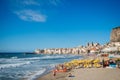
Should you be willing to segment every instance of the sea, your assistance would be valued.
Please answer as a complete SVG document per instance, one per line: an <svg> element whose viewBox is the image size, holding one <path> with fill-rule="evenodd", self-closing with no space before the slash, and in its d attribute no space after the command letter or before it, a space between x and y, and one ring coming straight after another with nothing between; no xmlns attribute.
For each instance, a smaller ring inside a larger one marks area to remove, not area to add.
<svg viewBox="0 0 120 80"><path fill-rule="evenodd" d="M67 55L59 54L34 54L18 53L0 53L0 80L35 80L39 77L49 72L53 69L54 69L55 65L70 61L70 60L77 59L82 59L83 57L79 55L65 54Z"/></svg>

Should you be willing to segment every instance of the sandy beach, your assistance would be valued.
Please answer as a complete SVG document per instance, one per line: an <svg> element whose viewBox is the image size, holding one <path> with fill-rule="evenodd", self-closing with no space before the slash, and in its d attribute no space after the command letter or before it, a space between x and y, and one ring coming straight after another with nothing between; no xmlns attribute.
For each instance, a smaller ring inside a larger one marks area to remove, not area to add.
<svg viewBox="0 0 120 80"><path fill-rule="evenodd" d="M68 73L68 72L61 73L57 73L56 76L53 76L52 72L49 73L37 79L38 80L67 80L66 77Z"/></svg>
<svg viewBox="0 0 120 80"><path fill-rule="evenodd" d="M120 80L120 69L114 68L115 69L107 68L82 68L80 69L74 69L69 72L64 73L57 73L57 74L55 77L51 74L53 73L50 73L39 78L36 80ZM72 73L73 77L68 77L68 74L71 73Z"/></svg>
<svg viewBox="0 0 120 80"><path fill-rule="evenodd" d="M120 76L119 78L120 74L120 69L116 69L104 68L92 68L88 69L87 68L83 69L75 69L70 73L72 73L74 77L66 77L67 80L120 80Z"/></svg>
<svg viewBox="0 0 120 80"><path fill-rule="evenodd" d="M120 80L120 69L118 68L104 67L106 68L101 67L97 68L91 67L93 68L77 68L70 70L72 71L64 72L57 72L56 76L54 77L52 72L49 73L37 79L38 80ZM85 59L93 59L93 57L88 57ZM99 58L101 61L102 59L102 57L96 57ZM72 77L69 77L70 72L72 75ZM105 59L109 57L104 57L104 59Z"/></svg>

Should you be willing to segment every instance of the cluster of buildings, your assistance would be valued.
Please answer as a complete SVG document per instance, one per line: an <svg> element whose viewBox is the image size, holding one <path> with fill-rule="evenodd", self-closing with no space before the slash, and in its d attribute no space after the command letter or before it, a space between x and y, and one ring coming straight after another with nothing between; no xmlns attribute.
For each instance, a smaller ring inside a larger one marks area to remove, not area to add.
<svg viewBox="0 0 120 80"><path fill-rule="evenodd" d="M87 43L87 45L85 46L81 46L70 48L55 48L41 49L36 49L35 52L37 54L82 54L95 53L108 52L119 51L120 53L120 42L111 42L104 45L100 45L99 43L95 43L91 42L93 43Z"/></svg>
<svg viewBox="0 0 120 80"><path fill-rule="evenodd" d="M113 28L111 34L110 38L110 42L103 45L101 45L98 43L92 43L94 42L90 43L86 43L88 44L85 46L81 46L70 48L55 48L41 49L36 49L35 52L37 54L81 54L96 53L116 53L114 52L119 53L120 53L120 26Z"/></svg>
<svg viewBox="0 0 120 80"><path fill-rule="evenodd" d="M100 51L105 52L112 52L110 53L115 52L119 52L120 54L120 42L112 42L110 43L106 43L108 44L104 45L103 49Z"/></svg>

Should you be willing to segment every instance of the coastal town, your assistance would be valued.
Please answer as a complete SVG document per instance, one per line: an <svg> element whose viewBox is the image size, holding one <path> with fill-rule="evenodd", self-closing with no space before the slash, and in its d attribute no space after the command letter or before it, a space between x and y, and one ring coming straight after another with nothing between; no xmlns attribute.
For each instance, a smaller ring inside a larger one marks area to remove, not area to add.
<svg viewBox="0 0 120 80"><path fill-rule="evenodd" d="M94 42L88 43L84 46L79 46L71 48L55 48L41 49L36 49L35 52L37 54L83 54L81 55L92 53L97 53L95 54L100 53L111 53L115 52L116 53L120 52L120 27L115 27L117 28L113 28L110 36L110 42L109 42L105 44L101 45L98 43L92 43Z"/></svg>
<svg viewBox="0 0 120 80"><path fill-rule="evenodd" d="M120 52L120 42L110 42L112 43L108 43L104 45L100 45L99 43L89 43L85 46L80 46L72 48L54 48L39 50L41 49L36 49L35 52L37 54L43 54L41 53L46 54L81 54L94 53L98 53L113 52Z"/></svg>

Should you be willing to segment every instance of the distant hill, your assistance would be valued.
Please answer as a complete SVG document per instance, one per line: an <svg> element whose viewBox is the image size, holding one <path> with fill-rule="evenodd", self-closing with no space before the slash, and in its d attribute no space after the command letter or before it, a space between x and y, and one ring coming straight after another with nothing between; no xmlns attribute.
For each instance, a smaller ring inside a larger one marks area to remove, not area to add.
<svg viewBox="0 0 120 80"><path fill-rule="evenodd" d="M120 26L113 28L110 36L110 41L113 42L120 42Z"/></svg>

